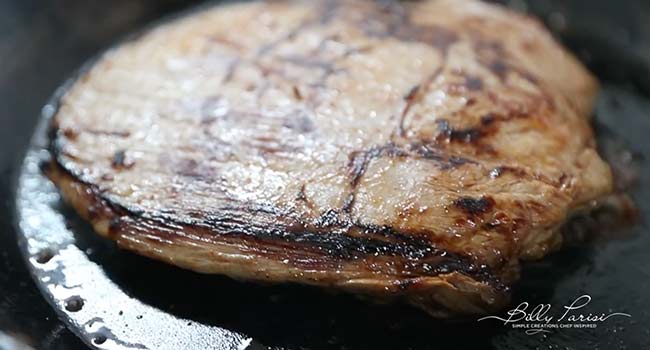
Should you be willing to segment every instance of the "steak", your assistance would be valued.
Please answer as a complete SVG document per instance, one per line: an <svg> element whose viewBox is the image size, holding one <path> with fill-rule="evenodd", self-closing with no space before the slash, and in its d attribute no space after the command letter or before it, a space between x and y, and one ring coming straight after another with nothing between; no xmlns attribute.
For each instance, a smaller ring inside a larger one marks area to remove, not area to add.
<svg viewBox="0 0 650 350"><path fill-rule="evenodd" d="M381 301L402 300L438 317L481 314L506 306L522 260L539 259L562 245L561 227L570 215L592 209L613 189L610 167L598 156L589 118L598 83L574 57L562 48L536 19L493 5L471 0L379 1L278 1L235 3L204 9L159 26L103 54L66 92L51 123L51 161L45 170L67 201L101 234L125 249L197 272L219 274L250 281L306 284L350 292Z"/></svg>

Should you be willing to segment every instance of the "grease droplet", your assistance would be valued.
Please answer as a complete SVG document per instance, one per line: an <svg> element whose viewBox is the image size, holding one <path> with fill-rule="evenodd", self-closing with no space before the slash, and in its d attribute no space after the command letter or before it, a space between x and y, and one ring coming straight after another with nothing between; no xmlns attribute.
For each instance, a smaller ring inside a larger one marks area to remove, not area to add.
<svg viewBox="0 0 650 350"><path fill-rule="evenodd" d="M40 264L44 264L48 262L53 258L55 254L54 253L51 249L47 248L42 250L36 254L36 261Z"/></svg>
<svg viewBox="0 0 650 350"><path fill-rule="evenodd" d="M84 303L82 298L78 296L73 296L65 300L65 309L70 312L76 312L81 310L83 306Z"/></svg>
<svg viewBox="0 0 650 350"><path fill-rule="evenodd" d="M106 336L101 334L98 334L93 337L92 342L97 345L100 345L106 342L107 338Z"/></svg>

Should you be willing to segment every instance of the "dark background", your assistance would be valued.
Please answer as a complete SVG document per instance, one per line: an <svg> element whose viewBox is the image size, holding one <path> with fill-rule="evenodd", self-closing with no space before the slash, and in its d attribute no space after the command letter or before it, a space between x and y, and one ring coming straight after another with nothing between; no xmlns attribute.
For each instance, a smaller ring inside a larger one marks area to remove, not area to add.
<svg viewBox="0 0 650 350"><path fill-rule="evenodd" d="M17 249L12 204L15 174L39 115L41 109L55 89L85 61L128 33L165 14L188 6L197 1L166 0L41 0L0 0L0 330L23 339L37 349L63 349L68 350L85 349L83 344L59 320L36 288Z"/></svg>
<svg viewBox="0 0 650 350"><path fill-rule="evenodd" d="M36 288L16 247L13 207L14 179L40 110L54 90L86 60L128 33L159 17L198 2L174 0L117 0L109 1L59 0L55 1L17 0L0 0L0 330L25 341L38 349L84 349L83 345L57 318ZM601 78L642 94L650 95L650 1L588 1L534 0L528 5L522 1L508 1L508 5L538 14ZM625 347L624 341L619 347Z"/></svg>

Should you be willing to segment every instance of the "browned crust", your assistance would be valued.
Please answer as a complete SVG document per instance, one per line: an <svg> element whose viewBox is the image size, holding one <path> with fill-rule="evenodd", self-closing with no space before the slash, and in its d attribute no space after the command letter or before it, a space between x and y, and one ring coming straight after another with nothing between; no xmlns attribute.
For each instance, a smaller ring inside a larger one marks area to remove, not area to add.
<svg viewBox="0 0 650 350"><path fill-rule="evenodd" d="M400 298L423 309L434 316L445 317L455 314L480 314L501 308L509 301L508 288L485 267L474 266L467 257L442 251L436 253L446 259L423 259L419 262L430 261L429 272L417 271L416 261L405 261L401 273L393 274L368 269L370 255L363 257L349 255L344 257L338 252L320 248L318 241L298 243L277 240L278 235L259 236L252 230L242 235L229 236L204 226L187 224L145 214L133 213L104 197L100 190L72 175L55 160L46 165L44 172L59 188L63 197L76 211L80 216L91 223L96 232L117 242L119 246L145 256L201 273L221 274L239 279L268 282L290 282L329 287L384 299ZM392 256L393 264L396 260L407 259L403 256ZM381 255L375 262L382 263ZM516 270L516 265L508 268Z"/></svg>

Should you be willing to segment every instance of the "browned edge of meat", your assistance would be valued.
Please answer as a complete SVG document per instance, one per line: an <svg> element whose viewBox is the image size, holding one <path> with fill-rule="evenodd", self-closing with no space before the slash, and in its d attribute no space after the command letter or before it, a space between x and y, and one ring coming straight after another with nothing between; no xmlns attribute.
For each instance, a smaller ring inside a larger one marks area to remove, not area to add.
<svg viewBox="0 0 650 350"><path fill-rule="evenodd" d="M162 215L157 217L142 213L134 213L102 196L101 191L75 177L64 169L57 161L49 161L43 168L44 173L58 186L63 197L83 219L89 221L96 232L117 242L120 247L154 259L201 273L219 273L239 279L274 282L293 282L318 286L327 286L387 301L398 298L423 309L435 317L447 317L460 314L482 314L500 309L510 301L509 288L486 267L474 265L468 257L441 251L435 253L435 261L427 260L431 265L427 275L412 278L378 275L369 271L359 274L358 265L352 260L338 270L333 270L331 255L348 257L374 249L397 249L388 244L361 240L354 242L343 236L341 242L309 242L309 232L299 233L285 241L273 240L267 232L241 232L230 237L210 240L215 234L211 228L176 222ZM401 248L418 254L418 248L426 251L429 247L414 246ZM282 262L283 254L291 254L292 265ZM295 242L304 243L304 252L297 251ZM283 244L292 245L290 252L283 248ZM337 246L337 251L327 250L328 246ZM349 279L341 278L347 273L351 274ZM518 267L513 265L516 276Z"/></svg>

